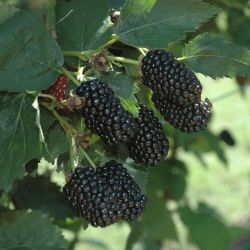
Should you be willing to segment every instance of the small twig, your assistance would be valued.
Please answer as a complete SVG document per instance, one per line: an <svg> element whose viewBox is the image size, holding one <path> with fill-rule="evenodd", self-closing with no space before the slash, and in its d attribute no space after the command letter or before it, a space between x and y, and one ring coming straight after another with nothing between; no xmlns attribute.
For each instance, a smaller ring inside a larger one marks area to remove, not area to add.
<svg viewBox="0 0 250 250"><path fill-rule="evenodd" d="M79 82L78 81L71 72L66 69L67 68L62 67L61 69L60 67L60 72L65 75L77 86L79 86Z"/></svg>
<svg viewBox="0 0 250 250"><path fill-rule="evenodd" d="M96 51L102 50L103 49L112 45L117 41L118 41L118 36L114 35L113 35L112 39L106 43L97 48Z"/></svg>
<svg viewBox="0 0 250 250"><path fill-rule="evenodd" d="M143 48L137 48L140 53L144 56L146 55L145 50L144 52Z"/></svg>
<svg viewBox="0 0 250 250"><path fill-rule="evenodd" d="M124 57L108 56L107 57L109 60L123 63L128 64L139 65L139 61L125 58Z"/></svg>

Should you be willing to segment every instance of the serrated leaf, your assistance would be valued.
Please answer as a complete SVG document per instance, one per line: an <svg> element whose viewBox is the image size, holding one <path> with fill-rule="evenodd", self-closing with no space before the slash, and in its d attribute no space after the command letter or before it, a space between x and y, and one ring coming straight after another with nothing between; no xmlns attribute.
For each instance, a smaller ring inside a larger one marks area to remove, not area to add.
<svg viewBox="0 0 250 250"><path fill-rule="evenodd" d="M214 35L209 33L205 33L196 37L187 44L186 45L183 50L184 62L192 69L196 72L199 72L205 75L213 78L224 77L233 77L237 75L242 76L250 74L250 50L243 47L237 45L226 39L221 36Z"/></svg>
<svg viewBox="0 0 250 250"><path fill-rule="evenodd" d="M2 4L4 5L0 5L0 24L1 24L13 16L18 10L18 9L13 6L11 6L7 4Z"/></svg>
<svg viewBox="0 0 250 250"><path fill-rule="evenodd" d="M128 111L132 113L133 115L137 117L139 113L138 107L138 103L136 98L135 95L138 91L138 88L135 83L131 82L128 76L120 72L110 72L112 73L102 74L99 79L105 82L111 87L114 92L116 97L118 97L121 101L122 106Z"/></svg>
<svg viewBox="0 0 250 250"><path fill-rule="evenodd" d="M83 51L95 49L109 40L112 33L111 25L112 25L108 18L109 10L107 1L100 0L90 1L86 1L78 0L70 1L62 0L57 2L56 8L57 24L57 29L58 41L63 50L74 50Z"/></svg>
<svg viewBox="0 0 250 250"><path fill-rule="evenodd" d="M114 29L115 33L118 35L120 40L125 43L134 46L153 48L165 48L168 44L185 38L185 33L194 31L203 23L218 12L218 8L212 6L206 3L196 0L128 0L122 9L120 18Z"/></svg>
<svg viewBox="0 0 250 250"><path fill-rule="evenodd" d="M1 215L0 224L0 249L25 249L30 250L34 249L39 250L66 250L66 242L58 228L52 224L49 219L39 213L31 212L33 213L23 212L9 212Z"/></svg>
<svg viewBox="0 0 250 250"><path fill-rule="evenodd" d="M21 210L31 209L33 210L40 211L49 215L54 218L59 219L64 219L67 217L71 217L76 216L72 209L69 206L63 195L59 190L59 187L55 184L50 182L49 178L41 176L34 178L27 176L23 180L16 183L14 191L12 195L12 199L13 199L17 208Z"/></svg>
<svg viewBox="0 0 250 250"><path fill-rule="evenodd" d="M0 187L7 191L11 188L12 183L17 179L22 178L24 173L24 164L30 160L39 156L42 148L39 135L39 130L36 124L36 112L32 105L34 99L26 94L14 95L3 95L2 93L0 100L0 173L1 171L0 180Z"/></svg>
<svg viewBox="0 0 250 250"><path fill-rule="evenodd" d="M13 92L24 92L28 90L31 91L44 89L48 87L54 82L58 75L58 69L63 66L63 56L61 50L52 36L46 29L41 20L34 12L22 10L16 13L12 18L0 25L0 31L1 35L0 40L0 73L0 90L5 90Z"/></svg>
<svg viewBox="0 0 250 250"><path fill-rule="evenodd" d="M189 207L184 207L180 209L180 215L183 222L189 230L189 235L192 242L198 245L200 249L205 250L228 250L230 243L230 237L229 230L216 214L204 204L202 206L200 203L200 207L196 211L192 211Z"/></svg>

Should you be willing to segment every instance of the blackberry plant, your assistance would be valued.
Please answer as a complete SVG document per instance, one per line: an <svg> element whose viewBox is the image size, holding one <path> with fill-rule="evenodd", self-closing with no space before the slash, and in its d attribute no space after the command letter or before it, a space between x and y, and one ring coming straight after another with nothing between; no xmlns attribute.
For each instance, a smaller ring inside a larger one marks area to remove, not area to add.
<svg viewBox="0 0 250 250"><path fill-rule="evenodd" d="M208 129L212 114L217 109L215 104L212 112L212 104L222 97L204 99L201 86L208 78L197 78L196 72L214 79L241 76L247 82L250 71L249 50L225 38L230 37L244 45L249 46L233 36L236 27L247 35L249 6L241 1L217 1L212 5L199 0L160 0L150 1L140 0L114 1L50 0L19 1L5 0L0 2L0 215L0 249L33 249L54 250L75 249L80 240L82 226L106 227L121 221L128 222L132 229L125 249L168 248L166 239L184 241L177 243L180 250L187 249L184 243L188 241L179 233L180 223L188 227L192 244L201 250L219 250L231 248L227 240L231 234L217 216L212 217L212 209L190 208L188 199L185 195L185 189L188 184L186 164L179 159L179 151L193 152L202 162L202 153L214 152L223 162L227 162L220 139ZM231 8L238 12L239 22L231 25ZM73 237L64 239L61 228L70 231ZM225 37L214 35L222 30L222 24ZM170 201L175 200L176 209L172 209ZM208 249L201 244L208 238ZM207 87L216 89L215 82ZM177 216L182 222L175 225ZM229 145L233 145L233 140L227 140ZM223 133L220 138L225 139L227 135ZM199 235L206 235L201 240ZM205 230L200 234L200 228ZM203 26L210 19L209 23Z"/></svg>

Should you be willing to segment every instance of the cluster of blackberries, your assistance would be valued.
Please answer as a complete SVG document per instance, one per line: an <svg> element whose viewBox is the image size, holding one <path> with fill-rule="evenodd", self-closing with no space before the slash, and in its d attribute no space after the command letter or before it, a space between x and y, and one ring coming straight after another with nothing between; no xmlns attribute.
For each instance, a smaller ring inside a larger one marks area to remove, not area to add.
<svg viewBox="0 0 250 250"><path fill-rule="evenodd" d="M169 149L167 140L165 137L163 129L157 118L153 116L153 112L149 110L144 106L140 106L140 114L138 119L134 119L131 113L123 109L118 98L115 98L112 89L107 84L97 80L93 80L82 83L78 88L76 92L78 96L85 98L85 104L81 111L81 113L85 119L86 126L94 133L98 134L108 145L115 145L122 142L127 144L131 157L138 163L142 163L148 165L154 165L165 157Z"/></svg>
<svg viewBox="0 0 250 250"><path fill-rule="evenodd" d="M90 224L96 227L105 227L114 223L121 219L130 220L136 219L144 210L146 202L146 196L143 195L139 187L123 166L114 161L110 161L103 166L95 169L90 167L83 168L81 167L76 168L74 173L63 189L66 198L80 216L84 217Z"/></svg>
<svg viewBox="0 0 250 250"><path fill-rule="evenodd" d="M130 153L131 158L132 158L138 163L142 163L146 165L155 165L165 157L169 149L169 145L168 141L165 136L162 125L154 115L152 111L146 108L145 106L141 105L140 110L139 116L136 120L139 128L140 128L136 134L131 140L128 145L128 149Z"/></svg>
<svg viewBox="0 0 250 250"><path fill-rule="evenodd" d="M82 83L76 90L77 95L85 99L85 106L81 109L81 113L85 119L86 125L92 132L98 134L107 144L112 145L118 144L120 142L127 142L135 135L136 127L136 123L133 118L133 116L122 107L118 98L114 97L114 94L111 88L106 84L98 80L93 80Z"/></svg>
<svg viewBox="0 0 250 250"><path fill-rule="evenodd" d="M142 75L142 80L145 85L152 89L153 93L152 100L166 120L176 128L188 133L195 132L205 129L207 126L211 116L211 110L212 106L208 99L201 101L201 97L202 87L198 79L193 72L186 68L184 64L176 60L172 54L162 50L153 50L148 52L146 56L143 58L141 67Z"/></svg>

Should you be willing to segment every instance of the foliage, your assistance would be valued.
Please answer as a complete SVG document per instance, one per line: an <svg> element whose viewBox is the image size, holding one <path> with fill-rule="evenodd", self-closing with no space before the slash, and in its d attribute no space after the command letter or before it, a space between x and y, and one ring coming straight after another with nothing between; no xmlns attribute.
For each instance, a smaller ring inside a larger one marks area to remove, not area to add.
<svg viewBox="0 0 250 250"><path fill-rule="evenodd" d="M152 249L159 250L166 240L181 241L179 228L174 218L176 212L189 231L188 240L202 250L227 250L231 244L230 229L212 208L200 203L197 209L189 207L185 191L188 185L188 174L186 163L178 159L178 150L185 150L196 155L201 161L204 154L212 151L223 163L227 164L227 158L223 150L220 138L209 130L204 132L191 135L185 135L175 130L165 123L153 106L149 89L142 85L140 77L140 60L148 49L167 48L174 53L182 51L182 56L177 59L184 62L194 72L215 78L242 76L248 76L250 72L249 34L245 34L245 30L249 25L249 7L246 2L230 1L218 1L217 6L198 0L129 0L125 1L101 0L86 1L76 0L67 1L63 0L54 1L42 0L43 4L33 4L29 1L25 4L2 1L0 5L0 195L0 249L73 249L78 238L66 242L61 231L66 229L76 234L82 229L81 225L88 226L82 219L78 219L64 200L61 188L76 165L102 164L106 161L112 159L122 162L148 197L148 203L145 211L139 220L129 224L132 229L127 241L127 250ZM152 169L134 163L122 145L116 148L109 147L101 142L100 138L89 131L78 111L64 112L61 107L68 107L76 87L80 81L97 78L109 84L125 109L132 113L133 117L138 117L138 107L141 102L153 110L163 123L165 131L171 145L169 156ZM55 82L59 74L65 74L69 79L67 92L69 100L60 102L42 92ZM54 163L55 172L41 164L32 172L26 171L25 165L33 159ZM225 8L228 15L229 28L218 35L219 26L215 21ZM111 8L120 9L120 17L116 23L112 23L109 16ZM62 176L60 185L55 184L51 179L57 170ZM105 50L104 56L96 63L93 58L98 58L98 52ZM80 135L87 138L83 145ZM209 28L204 24L211 19ZM39 172L42 167L46 170ZM172 203L176 209L171 208Z"/></svg>

